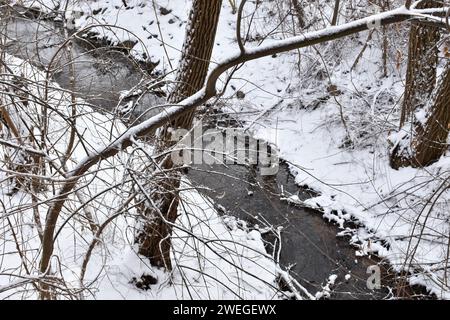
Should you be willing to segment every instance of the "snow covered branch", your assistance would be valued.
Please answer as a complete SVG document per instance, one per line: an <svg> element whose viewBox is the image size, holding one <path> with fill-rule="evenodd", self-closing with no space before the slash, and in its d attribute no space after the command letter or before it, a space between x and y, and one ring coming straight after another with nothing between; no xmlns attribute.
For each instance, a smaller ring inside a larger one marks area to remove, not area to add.
<svg viewBox="0 0 450 320"><path fill-rule="evenodd" d="M108 146L89 155L70 171L67 176L67 181L63 183L54 201L47 214L42 245L43 247L40 265L40 271L45 274L47 272L53 251L55 227L62 208L66 200L75 187L79 178L95 165L105 159L111 158L132 145L135 139L147 136L170 121L187 113L202 105L217 94L217 82L221 75L231 68L249 61L296 49L303 48L345 37L352 34L390 24L397 23L412 19L435 19L439 16L444 16L448 12L448 8L441 8L422 10L404 6L403 7L337 26L333 26L317 31L309 32L299 36L262 45L258 47L245 48L241 42L236 53L216 64L209 74L203 88L195 94L174 105L160 107L166 107L163 112L125 131L119 138L112 142Z"/></svg>

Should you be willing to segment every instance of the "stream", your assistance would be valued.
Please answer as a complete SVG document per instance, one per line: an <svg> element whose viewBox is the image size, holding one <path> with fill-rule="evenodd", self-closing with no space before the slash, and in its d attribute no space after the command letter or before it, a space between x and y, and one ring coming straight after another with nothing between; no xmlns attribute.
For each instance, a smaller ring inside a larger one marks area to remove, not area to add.
<svg viewBox="0 0 450 320"><path fill-rule="evenodd" d="M321 289L330 275L334 274L338 276L330 299L380 299L389 297L389 288L395 286L394 275L388 273L387 268L382 267L382 288L377 290L369 290L366 284L368 267L381 262L375 257L357 257L354 249L348 243L348 239L335 237L339 231L338 227L324 220L320 212L290 204L280 199L283 194L297 194L301 200L311 197L311 193L298 187L285 164L281 163L277 176L262 176L253 168L240 165L215 166L201 165L188 170L188 176L194 184L205 188L203 192L214 200L220 209L226 213L247 221L249 225L255 225L261 217L274 227L282 226L280 263L285 267L289 266L291 274L313 294ZM126 58L124 54L101 48L90 49L76 41L72 44L73 50L75 77L75 91L84 99L101 109L112 110L117 106L121 91L130 89L142 82L150 81L149 75L145 73L139 65ZM37 66L47 66L63 41L63 31L57 26L50 23L17 17L8 20L7 31L9 38L7 45L8 53L30 61ZM70 69L67 65L67 58L62 57L54 65L53 80L63 87L70 89ZM164 100L152 94L145 94L135 112L137 114L142 113L146 106L156 105ZM269 241L274 240L268 235L265 239ZM154 109L148 116L158 112Z"/></svg>

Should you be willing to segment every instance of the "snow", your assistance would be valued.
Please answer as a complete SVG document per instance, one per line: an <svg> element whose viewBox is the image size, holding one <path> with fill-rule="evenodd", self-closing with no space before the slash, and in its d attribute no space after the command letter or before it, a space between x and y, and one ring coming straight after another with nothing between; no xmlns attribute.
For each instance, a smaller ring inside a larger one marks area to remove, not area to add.
<svg viewBox="0 0 450 320"><path fill-rule="evenodd" d="M336 274L333 274L329 276L327 281L325 285L322 287L322 291L317 292L315 297L317 298L315 299L326 299L330 297L331 295L332 289L338 277Z"/></svg>
<svg viewBox="0 0 450 320"><path fill-rule="evenodd" d="M389 165L387 142L389 133L385 132L374 141L374 145L352 149L341 148L341 143L345 136L345 131L339 122L329 120L337 117L337 111L329 104L316 110L283 110L271 114L272 119L278 119L276 124L268 120L256 130L256 136L274 142L273 126L276 126L277 145L280 149L280 156L287 161L300 186L306 186L320 192L319 196L301 202L294 196L287 200L321 210L325 219L335 222L341 229L350 221L357 221L365 227L355 230L350 242L358 246L357 255L375 253L387 259L397 271L401 270L405 258L411 254L411 248L417 246L413 261L418 273L422 273L422 266L429 265L436 269L443 268L448 248L445 238L449 233L449 211L450 191L445 191L437 201L433 211L429 212L430 204L425 202L431 198L434 192L448 177L450 166L450 157L445 156L438 162L424 169L403 168L399 170L393 170ZM423 283L441 298L449 298L449 289L442 285L444 272L434 272L433 276L439 277L440 282L420 281L427 278L424 274L414 277L414 283ZM427 233L418 242L417 238L412 239L408 236L412 234L418 237L421 232ZM414 227L416 219L419 225Z"/></svg>
<svg viewBox="0 0 450 320"><path fill-rule="evenodd" d="M6 54L5 62L15 74L24 77L27 91L34 99L30 99L25 113L17 111L17 116L21 116L25 123L32 125L38 123L36 119L41 115L41 105L35 101L46 101L48 106L49 126L47 141L52 147L46 150L47 159L54 164L57 169L76 165L85 156L91 153L98 147L106 146L111 138L118 137L121 131L125 129L124 125L114 119L114 116L94 112L91 107L81 100L75 99L77 137L70 157L64 166L60 161L66 151L69 138L70 117L72 113L72 100L70 95L54 83L49 83L47 98L43 89L47 83L44 73L22 60ZM37 277L38 273L35 266L29 266L26 274L20 267L23 263L17 250L9 224L9 220L19 227L23 240L23 249L28 262L38 259L40 242L37 235L36 224L32 217L34 212L30 207L33 200L29 193L20 190L12 196L8 194L11 188L9 175L2 162L0 192L0 200L2 204L2 217L1 236L4 252L10 252L3 257L0 267L0 286L4 287L24 276ZM90 212L96 207L95 218L100 220L107 216L109 208L98 206L99 203L106 203L114 207L119 201L106 192L114 181L120 181L120 159L111 159L101 163L88 174L80 179L81 185L89 184L89 188L80 187L67 203L57 228L62 228L56 242L57 252L61 260L72 260L72 254L77 251L73 246L75 238L72 231L79 228L80 238L83 242L92 237L92 233L86 229L82 221L86 218L83 213L79 213L78 218L72 221L67 220L67 228L62 222L72 216L71 212ZM54 195L50 187L40 193L37 199L41 204L37 213L42 223ZM46 182L52 183L54 187L59 185L65 179L60 172L47 168ZM18 287L17 290L5 290L0 297L20 297L23 288ZM73 269L61 270L70 280L77 271L78 266ZM95 195L90 202L79 207L81 199L89 197ZM0 158L4 161L5 149L0 147ZM25 297L33 297L32 291L22 293ZM78 139L79 135L84 138L82 144ZM96 177L98 181L94 183L92 176ZM38 134L36 138L41 139Z"/></svg>
<svg viewBox="0 0 450 320"><path fill-rule="evenodd" d="M362 226L352 230L350 242L359 248L355 254L364 255L375 253L388 260L396 271L406 268L413 273L410 279L412 284L422 284L440 298L450 298L450 289L446 285L444 268L448 249L447 240L449 232L449 209L450 193L447 188L437 199L434 194L449 177L450 159L448 152L436 163L423 169L404 168L397 170L390 168L388 140L400 141L404 134L400 131L398 139L390 134L398 125L398 111L389 110L386 99L371 106L357 104L350 92L338 98L351 127L350 132L354 144L353 148L343 146L347 134L342 123L335 101L331 98L318 108L291 106L278 108L262 119L255 128L255 136L276 143L280 150L280 157L287 161L298 185L314 189L321 194L301 202L295 195L287 200L323 211L324 218L335 223L342 229L346 228L347 222L356 222ZM339 88L350 89L356 84L371 84L372 88L363 95L367 97L383 88L398 102L403 88L391 78L378 83L369 68L377 68L375 50L369 50L364 68L369 69L351 73L344 73L347 65L334 67L333 79ZM364 130L374 130L362 137L357 133L363 126L361 114L366 118L371 112L373 129L364 124ZM381 131L375 125L379 121L388 126ZM414 252L410 268L404 261ZM428 201L436 201L432 211ZM353 55L349 50L345 50L348 55Z"/></svg>
<svg viewBox="0 0 450 320"><path fill-rule="evenodd" d="M270 256L266 254L259 231L254 230L249 232L238 228L228 229L227 217L220 217L209 200L190 187L189 181L185 180L181 186L182 191L181 195L182 203L179 212L180 216L176 223L178 227L174 234L172 260L176 262L172 276L159 270L152 268L145 259L136 254L136 248L126 245L120 249L116 247L107 264L107 276L99 284L95 299L193 299L197 300L206 299L273 299L278 297L275 281L276 273L276 266ZM159 282L146 291L140 290L129 283L134 276L138 278L143 274L149 274L158 278ZM94 280L97 270L91 270L90 275Z"/></svg>
<svg viewBox="0 0 450 320"><path fill-rule="evenodd" d="M409 278L410 284L421 284L440 298L450 299L450 288L446 285L445 272L448 247L450 190L446 190L436 200L435 191L449 178L450 158L448 153L437 162L424 169L403 168L395 171L389 165L389 143L404 143L405 131L397 132L399 120L399 106L404 87L405 57L397 53L405 52L406 32L400 27L391 35L390 61L397 61L398 65L388 64L388 78L382 75L381 33L377 32L364 51L358 64L353 67L369 33L302 50L300 58L295 52L285 53L248 62L232 78L224 97L227 102L225 111L240 119L255 136L277 144L281 158L286 161L299 186L308 186L320 194L315 197L301 202L295 195L286 200L321 210L325 219L337 224L357 248L355 256L375 254L388 260L396 271L406 269L412 273ZM173 10L169 15L159 15L159 26L150 2L139 0L127 1L133 9L125 10L121 0L81 1L69 6L68 18L76 17L74 27L78 29L98 23L126 28L129 32L114 28L95 27L93 31L115 43L131 40L141 40L132 50L133 56L160 62L156 69L161 72L175 69L179 59L190 1L184 0L160 0L157 5ZM236 57L238 50L234 35L235 18L225 0L212 59L215 62ZM311 33L284 40L285 35L273 34L259 47L255 47L256 40L248 44L247 54L256 56L261 50L342 31L343 25L320 31L323 26L318 22ZM129 253L118 258L120 279L131 295L142 297L149 294L135 291L126 282L129 276L147 269L130 248ZM250 35L270 31L277 22L258 17ZM245 235L236 229L238 239L256 244L258 235L251 232ZM341 94L331 98L326 87L336 85ZM326 297L335 279L329 279L320 297ZM213 291L213 295L231 297L224 288ZM363 19L350 25L370 24L374 19ZM420 121L424 121L424 110L419 110L415 116ZM223 225L212 223L221 235L224 231ZM405 7L399 7L394 14L407 14ZM236 99L237 90L245 93L245 99ZM45 0L47 9L54 7L51 0ZM217 221L212 211L205 210L213 221ZM404 263L413 251L411 263ZM81 11L88 12L80 17L75 13ZM101 14L93 14L97 9L104 9ZM197 229L202 233L210 234L208 230ZM356 223L356 227L349 227L348 222ZM161 35L166 45L162 48ZM208 293L202 292L199 296L205 297ZM182 289L179 295L188 294ZM346 125L341 119L341 109ZM325 15L331 8L325 7ZM387 15L381 12L377 18Z"/></svg>
<svg viewBox="0 0 450 320"><path fill-rule="evenodd" d="M113 223L107 226L88 263L84 279L81 284L82 265L89 245L95 238L80 217L73 218L73 212L78 212L83 207L91 207L99 224L105 222L121 205L127 192L124 176L131 155L123 151L119 156L100 163L86 176L81 179L78 190L85 198L93 198L90 204L80 203L81 197L70 196L58 222L53 264L59 277L65 281L61 298L75 296L87 299L241 299L278 299L280 295L276 282L279 267L266 252L259 232L231 226L228 220L233 218L219 216L210 200L201 195L184 180L181 186L179 216L173 238L173 253L174 269L171 274L151 267L146 258L139 256L133 240L132 226L133 212L127 212L117 216ZM36 291L30 290L23 291L24 287L31 289L31 281L38 277L37 265L29 265L30 275L20 267L23 262L15 247L14 236L5 220L23 223L21 228L22 246L28 261L38 261L40 244L33 218L33 212L29 205L32 201L29 194L21 190L12 196L7 195L9 181L4 172L0 172L0 200L3 208L0 235L3 251L0 267L0 298L37 298ZM96 152L96 148L107 147L111 141L120 137L125 128L113 115L95 112L81 100L76 105L78 113L76 125L79 132L83 134L84 147L78 142L67 166L74 166ZM48 105L59 109L61 113L51 113L48 139L54 145L49 156L57 162L56 150L61 153L65 150L68 133L64 129L67 125L63 118L71 113L71 96L55 84L50 84ZM44 74L22 60L6 55L6 62L12 70L30 80L29 87L30 93L40 96L44 93L41 88L45 80ZM130 281L134 278L140 278L144 273L155 277L160 281L148 290L140 290ZM39 113L38 105L30 103L27 114L31 119ZM50 200L54 194L49 190L40 194L41 201ZM48 206L43 204L39 207L41 220L45 217ZM61 182L64 178L55 174L51 181ZM88 288L82 293L76 293L80 286Z"/></svg>

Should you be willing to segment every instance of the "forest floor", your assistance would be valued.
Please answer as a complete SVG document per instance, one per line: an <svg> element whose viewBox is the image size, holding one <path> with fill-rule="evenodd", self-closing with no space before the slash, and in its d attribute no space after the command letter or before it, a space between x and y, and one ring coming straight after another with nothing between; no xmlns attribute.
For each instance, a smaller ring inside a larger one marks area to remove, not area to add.
<svg viewBox="0 0 450 320"><path fill-rule="evenodd" d="M389 155L391 135L398 127L401 98L404 90L405 60L407 28L392 27L392 33L388 37L394 44L389 50L389 62L384 66L382 47L383 32L379 30L369 37L371 31L338 41L247 63L234 74L222 100L223 110L239 121L257 137L273 143L277 146L281 158L288 163L297 184L315 190L319 195L304 201L295 196L287 198L290 202L321 210L324 218L338 225L341 229L340 235L349 236L351 244L357 247L356 256L375 254L388 260L395 270L409 272L408 279L411 284L422 284L439 298L450 298L450 289L447 285L449 218L450 191L446 191L436 200L434 192L450 175L450 157L447 153L437 162L423 169L404 168L396 171L389 166ZM130 0L125 9L121 0L101 0L96 2L82 1L68 7L67 16L74 21L73 28L80 29L91 24L114 25L129 30L95 27L92 32L114 44L138 41L130 53L137 58L159 63L154 71L161 74L175 69L178 63L190 2L186 1L161 0L153 7L151 1ZM238 49L235 39L235 17L227 3L225 1L213 55L213 64ZM267 17L271 9L269 4L261 7L261 12L255 16L249 35L249 46L289 36L295 31L289 29L263 37L278 23L274 12L272 22ZM41 10L53 11L55 5L49 0ZM319 21L312 29L323 27ZM325 13L330 9L323 0ZM22 3L36 5L32 0Z"/></svg>

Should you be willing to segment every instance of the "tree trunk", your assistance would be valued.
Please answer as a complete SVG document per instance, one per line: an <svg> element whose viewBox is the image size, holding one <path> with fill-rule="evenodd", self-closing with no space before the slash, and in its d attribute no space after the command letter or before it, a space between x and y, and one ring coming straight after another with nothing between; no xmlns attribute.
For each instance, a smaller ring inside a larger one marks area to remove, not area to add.
<svg viewBox="0 0 450 320"><path fill-rule="evenodd" d="M293 14L297 17L299 26L300 28L304 28L306 24L305 21L305 14L303 9L298 0L291 0L291 3Z"/></svg>
<svg viewBox="0 0 450 320"><path fill-rule="evenodd" d="M425 166L437 161L448 148L448 144L447 140L450 127L450 63L449 61L441 78L434 97L432 106L427 114L425 123L417 123L415 129L415 134L411 142L413 153L411 159L411 166Z"/></svg>
<svg viewBox="0 0 450 320"><path fill-rule="evenodd" d="M337 23L338 18L340 9L340 0L335 0L334 10L331 23L332 26L335 26Z"/></svg>
<svg viewBox="0 0 450 320"><path fill-rule="evenodd" d="M206 79L214 43L221 8L222 0L194 0L189 16L189 20L174 88L168 98L168 104L174 104L192 95L202 88ZM151 192L152 202L157 204L158 208L151 207L147 204L142 207L146 221L143 229L136 239L139 244L139 253L149 258L152 265L172 270L170 255L171 242L170 238L172 230L170 223L174 223L177 217L178 199L177 191L180 184L180 172L172 170L169 173L165 172ZM195 113L195 110L173 120L157 133L158 141L157 152L161 152L171 147L170 128L177 129L191 129ZM176 165L171 161L170 157L166 157L159 166L163 169L174 169Z"/></svg>
<svg viewBox="0 0 450 320"><path fill-rule="evenodd" d="M413 141L414 113L428 103L435 88L438 57L438 52L437 43L440 37L439 28L427 25L413 24L411 27L410 34L407 71L404 96L400 121L400 131L408 131L406 136L403 137L404 141ZM412 144L406 148L404 143L398 143L391 153L391 166L396 169L400 167L411 165L411 157L406 154L407 149L412 149ZM435 8L443 5L435 0L427 0L422 2L418 5L418 9Z"/></svg>
<svg viewBox="0 0 450 320"><path fill-rule="evenodd" d="M433 91L436 80L436 71L438 59L438 52L437 43L440 37L439 28L426 25L417 24L411 26L410 34L408 64L406 80L405 94L401 116L400 126L402 127L415 110L424 105ZM417 8L422 9L442 6L436 1L432 1L428 0L421 3Z"/></svg>

